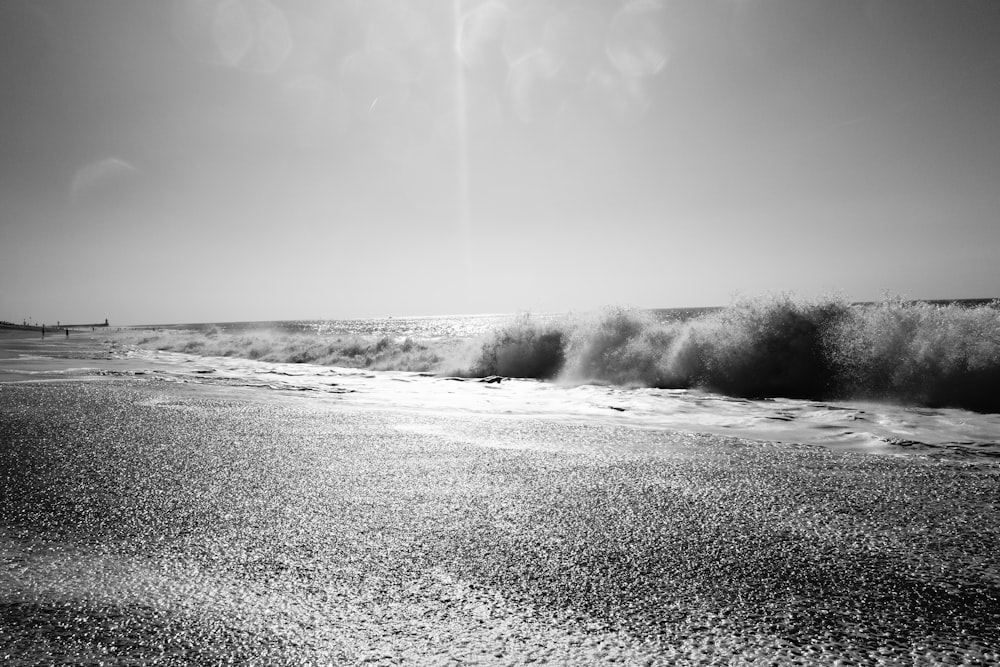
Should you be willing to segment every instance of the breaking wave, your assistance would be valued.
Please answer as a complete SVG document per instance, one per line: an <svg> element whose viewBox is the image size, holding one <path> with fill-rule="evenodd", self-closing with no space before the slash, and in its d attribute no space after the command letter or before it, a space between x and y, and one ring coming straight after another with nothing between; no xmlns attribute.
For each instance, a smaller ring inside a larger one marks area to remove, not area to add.
<svg viewBox="0 0 1000 667"><path fill-rule="evenodd" d="M306 363L322 365L377 370L397 370L417 372L437 372L463 347L461 341L440 342L422 341L407 337L349 335L345 336L323 337L315 334L282 332L262 329L249 332L228 332L219 327L212 327L206 331L166 330L136 335L125 341L142 348L218 357L233 357L280 363Z"/></svg>
<svg viewBox="0 0 1000 667"><path fill-rule="evenodd" d="M747 398L785 397L821 400L869 399L932 407L958 407L984 412L1000 412L1000 300L973 306L888 300L877 304L850 304L839 299L805 300L785 295L739 301L722 309L665 321L657 312L613 307L590 317L519 316L477 337L418 338L398 335L335 335L274 330L226 331L218 327L197 331L166 331L134 335L133 343L141 347L214 356L230 356L279 362L297 362L382 370L401 370L476 377L494 375L578 383L596 383L676 389L698 389Z"/></svg>
<svg viewBox="0 0 1000 667"><path fill-rule="evenodd" d="M809 302L781 296L741 301L729 307L685 321L660 323L648 312L613 307L594 319L561 326L522 318L492 336L482 346L476 373L663 388L697 388L734 396L753 398L780 397L822 400L871 399L935 407L958 407L984 412L1000 412L1000 301L974 307L893 301L857 306L835 299Z"/></svg>

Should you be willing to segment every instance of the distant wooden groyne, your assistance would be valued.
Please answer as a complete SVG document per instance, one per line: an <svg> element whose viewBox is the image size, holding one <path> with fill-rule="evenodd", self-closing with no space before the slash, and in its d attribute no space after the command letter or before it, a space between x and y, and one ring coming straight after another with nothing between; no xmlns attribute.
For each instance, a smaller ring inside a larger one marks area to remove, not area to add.
<svg viewBox="0 0 1000 667"><path fill-rule="evenodd" d="M56 328L68 328L72 329L79 328L99 328L108 327L109 323L107 319L102 323L80 324L58 324Z"/></svg>

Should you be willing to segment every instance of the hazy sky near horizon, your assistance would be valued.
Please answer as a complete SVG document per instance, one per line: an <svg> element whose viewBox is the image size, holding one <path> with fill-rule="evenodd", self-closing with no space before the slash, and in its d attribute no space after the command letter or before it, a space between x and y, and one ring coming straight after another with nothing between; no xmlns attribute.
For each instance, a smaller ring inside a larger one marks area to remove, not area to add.
<svg viewBox="0 0 1000 667"><path fill-rule="evenodd" d="M1000 295L1000 1L966 0L5 0L0 6L0 319L140 323L492 312L585 310L607 304L659 307L725 304L734 296L789 290L805 296L832 293L863 301L889 292L916 299Z"/></svg>

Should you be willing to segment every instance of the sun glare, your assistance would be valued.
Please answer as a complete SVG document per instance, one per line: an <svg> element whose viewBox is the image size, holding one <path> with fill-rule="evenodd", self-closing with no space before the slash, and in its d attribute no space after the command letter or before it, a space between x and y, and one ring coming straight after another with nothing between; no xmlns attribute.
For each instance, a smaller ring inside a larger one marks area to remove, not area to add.
<svg viewBox="0 0 1000 667"><path fill-rule="evenodd" d="M470 210L470 183L468 145L468 112L466 80L462 55L462 27L461 0L453 0L452 7L453 47L452 51L454 79L454 95L455 119L454 132L456 171L456 202L458 223L460 231L463 257L468 257L471 249Z"/></svg>

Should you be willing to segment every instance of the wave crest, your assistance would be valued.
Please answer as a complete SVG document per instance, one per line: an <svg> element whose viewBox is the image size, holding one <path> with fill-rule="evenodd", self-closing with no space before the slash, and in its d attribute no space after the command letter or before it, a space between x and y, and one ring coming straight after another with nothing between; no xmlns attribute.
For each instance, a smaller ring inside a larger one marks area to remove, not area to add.
<svg viewBox="0 0 1000 667"><path fill-rule="evenodd" d="M496 336L471 371L545 379L665 388L698 388L735 396L752 398L861 399L887 400L933 407L959 407L985 412L1000 412L1000 301L974 307L895 301L855 306L837 298L807 301L783 295L740 301L722 310L681 322L658 322L649 312L619 308L608 309L590 321L567 321L557 326L524 318L518 323L517 334Z"/></svg>
<svg viewBox="0 0 1000 667"><path fill-rule="evenodd" d="M953 406L988 412L1000 412L1000 300L973 308L889 302L857 309L831 329L829 336L843 394L896 400L930 406Z"/></svg>
<svg viewBox="0 0 1000 667"><path fill-rule="evenodd" d="M744 301L694 324L690 344L696 348L685 355L703 366L700 377L689 377L690 383L728 394L747 397L781 396L795 398L824 398L835 392L835 365L829 353L828 333L832 327L850 313L849 305L840 301L798 302L784 295L776 298Z"/></svg>
<svg viewBox="0 0 1000 667"><path fill-rule="evenodd" d="M664 359L678 336L677 326L657 323L649 313L621 308L611 308L602 313L596 320L576 326L569 338L568 362L562 375L563 379L575 381L596 381L622 385L664 386L672 384L668 379L669 365L664 364Z"/></svg>
<svg viewBox="0 0 1000 667"><path fill-rule="evenodd" d="M524 315L490 334L482 344L479 356L467 374L476 377L499 375L524 378L549 379L554 377L560 372L565 360L565 332L552 323L541 323L534 320L528 315Z"/></svg>

